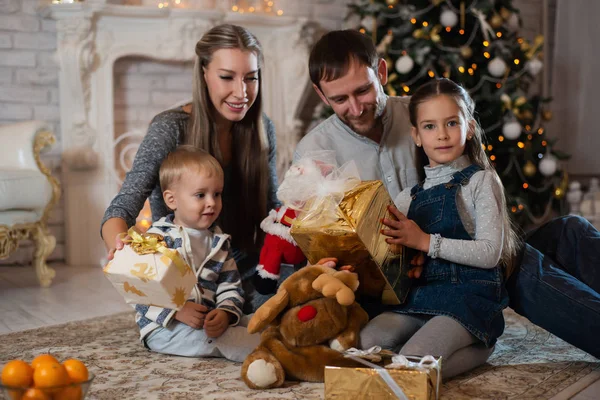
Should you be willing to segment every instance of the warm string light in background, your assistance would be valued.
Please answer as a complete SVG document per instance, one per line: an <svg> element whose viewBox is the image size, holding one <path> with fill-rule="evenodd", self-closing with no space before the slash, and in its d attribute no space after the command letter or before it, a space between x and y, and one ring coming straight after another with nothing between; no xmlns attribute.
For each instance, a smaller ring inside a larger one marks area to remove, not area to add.
<svg viewBox="0 0 600 400"><path fill-rule="evenodd" d="M136 228L141 232L145 232L149 228L152 223L152 216L149 202L147 199L143 208L140 212L137 218L136 223Z"/></svg>
<svg viewBox="0 0 600 400"><path fill-rule="evenodd" d="M274 0L237 0L233 6L231 7L231 11L236 12L241 14L248 13L258 13L282 16L285 12L281 9L277 8L276 1Z"/></svg>
<svg viewBox="0 0 600 400"><path fill-rule="evenodd" d="M235 0L228 10L242 14L247 13L264 14L281 16L285 13L283 10L277 7L276 0ZM157 3L157 7L161 9L166 8L195 8L194 0L172 0L168 1L161 1ZM61 0L54 0L59 1Z"/></svg>

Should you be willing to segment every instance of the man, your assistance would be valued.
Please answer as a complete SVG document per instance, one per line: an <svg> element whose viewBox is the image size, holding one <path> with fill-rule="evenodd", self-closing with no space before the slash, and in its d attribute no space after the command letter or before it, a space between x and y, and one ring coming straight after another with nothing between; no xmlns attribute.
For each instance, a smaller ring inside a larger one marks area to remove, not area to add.
<svg viewBox="0 0 600 400"><path fill-rule="evenodd" d="M408 110L408 98L396 97L389 97L384 93L382 85L387 82L387 65L384 59L379 58L370 39L358 31L331 31L317 43L311 52L309 63L309 71L314 88L323 101L334 109L335 115L323 122L304 137L296 148L295 159L312 150L335 150L338 166L350 160L360 161L361 180L382 180L392 198L396 197L403 188L415 185L419 179L415 165L416 149L412 143Z"/></svg>
<svg viewBox="0 0 600 400"><path fill-rule="evenodd" d="M385 60L378 57L374 44L367 36L354 30L330 32L322 37L312 49L309 61L309 71L313 87L324 102L332 107L335 114L308 133L296 147L295 160L308 152L318 150L334 150L339 165L354 159L363 180L379 179L383 181L393 200L402 189L414 186L419 180L416 165L421 162L410 137L410 124L408 112L408 98L389 97L384 94L383 87L387 81L387 66ZM510 307L533 322L566 341L600 358L600 288L600 233L582 217L566 216L549 222L527 235L524 247L519 256L520 264L508 278L506 284L510 299Z"/></svg>

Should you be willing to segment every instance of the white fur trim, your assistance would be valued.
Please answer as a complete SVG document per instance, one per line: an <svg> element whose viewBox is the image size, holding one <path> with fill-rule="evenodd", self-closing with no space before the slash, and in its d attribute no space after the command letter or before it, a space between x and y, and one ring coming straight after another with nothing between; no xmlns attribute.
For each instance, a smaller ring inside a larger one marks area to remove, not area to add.
<svg viewBox="0 0 600 400"><path fill-rule="evenodd" d="M330 341L330 348L339 352L343 352L346 350L337 339L332 339L334 340Z"/></svg>
<svg viewBox="0 0 600 400"><path fill-rule="evenodd" d="M274 364L269 363L262 359L257 359L251 363L248 367L247 371L246 376L254 385L260 388L265 388L277 381L277 376Z"/></svg>
<svg viewBox="0 0 600 400"><path fill-rule="evenodd" d="M260 227L265 233L271 234L279 237L287 241L295 246L297 246L296 242L292 237L290 233L290 227L284 225L275 221L276 214L274 210L271 210L268 216L261 222Z"/></svg>
<svg viewBox="0 0 600 400"><path fill-rule="evenodd" d="M288 209L288 207L286 206L281 206L279 210L276 215L276 219L277 221L281 221L281 220L284 216Z"/></svg>
<svg viewBox="0 0 600 400"><path fill-rule="evenodd" d="M278 274L274 274L269 272L264 269L264 265L261 264L257 265L256 270L258 274L261 278L267 279L271 279L276 281L279 279L280 275Z"/></svg>

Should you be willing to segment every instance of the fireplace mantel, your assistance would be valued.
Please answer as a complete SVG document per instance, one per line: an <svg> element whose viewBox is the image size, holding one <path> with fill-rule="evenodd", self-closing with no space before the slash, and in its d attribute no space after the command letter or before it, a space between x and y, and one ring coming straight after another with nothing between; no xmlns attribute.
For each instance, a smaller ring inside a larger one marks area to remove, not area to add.
<svg viewBox="0 0 600 400"><path fill-rule="evenodd" d="M59 83L60 101L61 140L63 155L63 181L65 204L66 260L69 265L97 265L107 254L99 235L100 224L104 211L118 190L119 183L115 171L115 150L113 69L116 59L128 56L140 56L158 60L189 61L193 60L195 44L204 32L219 23L232 23L247 27L258 37L264 49L263 94L264 111L274 122L277 134L279 166L283 168L291 161L294 147L301 134L300 112L306 97L312 90L309 83L307 62L310 47L318 30L317 26L303 18L223 12L218 10L176 9L108 4L101 0L89 0L80 3L66 4L45 4L39 9L42 15L57 21L57 47L56 60L60 67Z"/></svg>

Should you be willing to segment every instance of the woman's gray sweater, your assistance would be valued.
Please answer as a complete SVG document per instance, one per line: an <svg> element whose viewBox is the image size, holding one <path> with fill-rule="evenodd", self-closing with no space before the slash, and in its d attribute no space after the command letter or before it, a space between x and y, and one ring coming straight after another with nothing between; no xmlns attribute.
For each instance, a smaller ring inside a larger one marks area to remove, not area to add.
<svg viewBox="0 0 600 400"><path fill-rule="evenodd" d="M127 174L119 193L114 198L104 214L102 225L110 218L118 217L126 221L128 227L134 225L146 199L149 198L153 222L170 213L164 202L159 183L159 169L162 162L167 155L183 142L184 133L186 129L190 115L180 107L175 109L165 111L157 115L151 122L147 132L138 149L131 169ZM269 143L269 179L267 203L267 211L279 205L276 195L277 186L276 163L276 141L273 123L269 118L263 115L263 120ZM233 199L232 191L227 190L228 186L236 183L231 182L232 171L230 167L224 167L225 185L223 196L223 210L225 214L230 207L238 207L243 205L243 199Z"/></svg>

